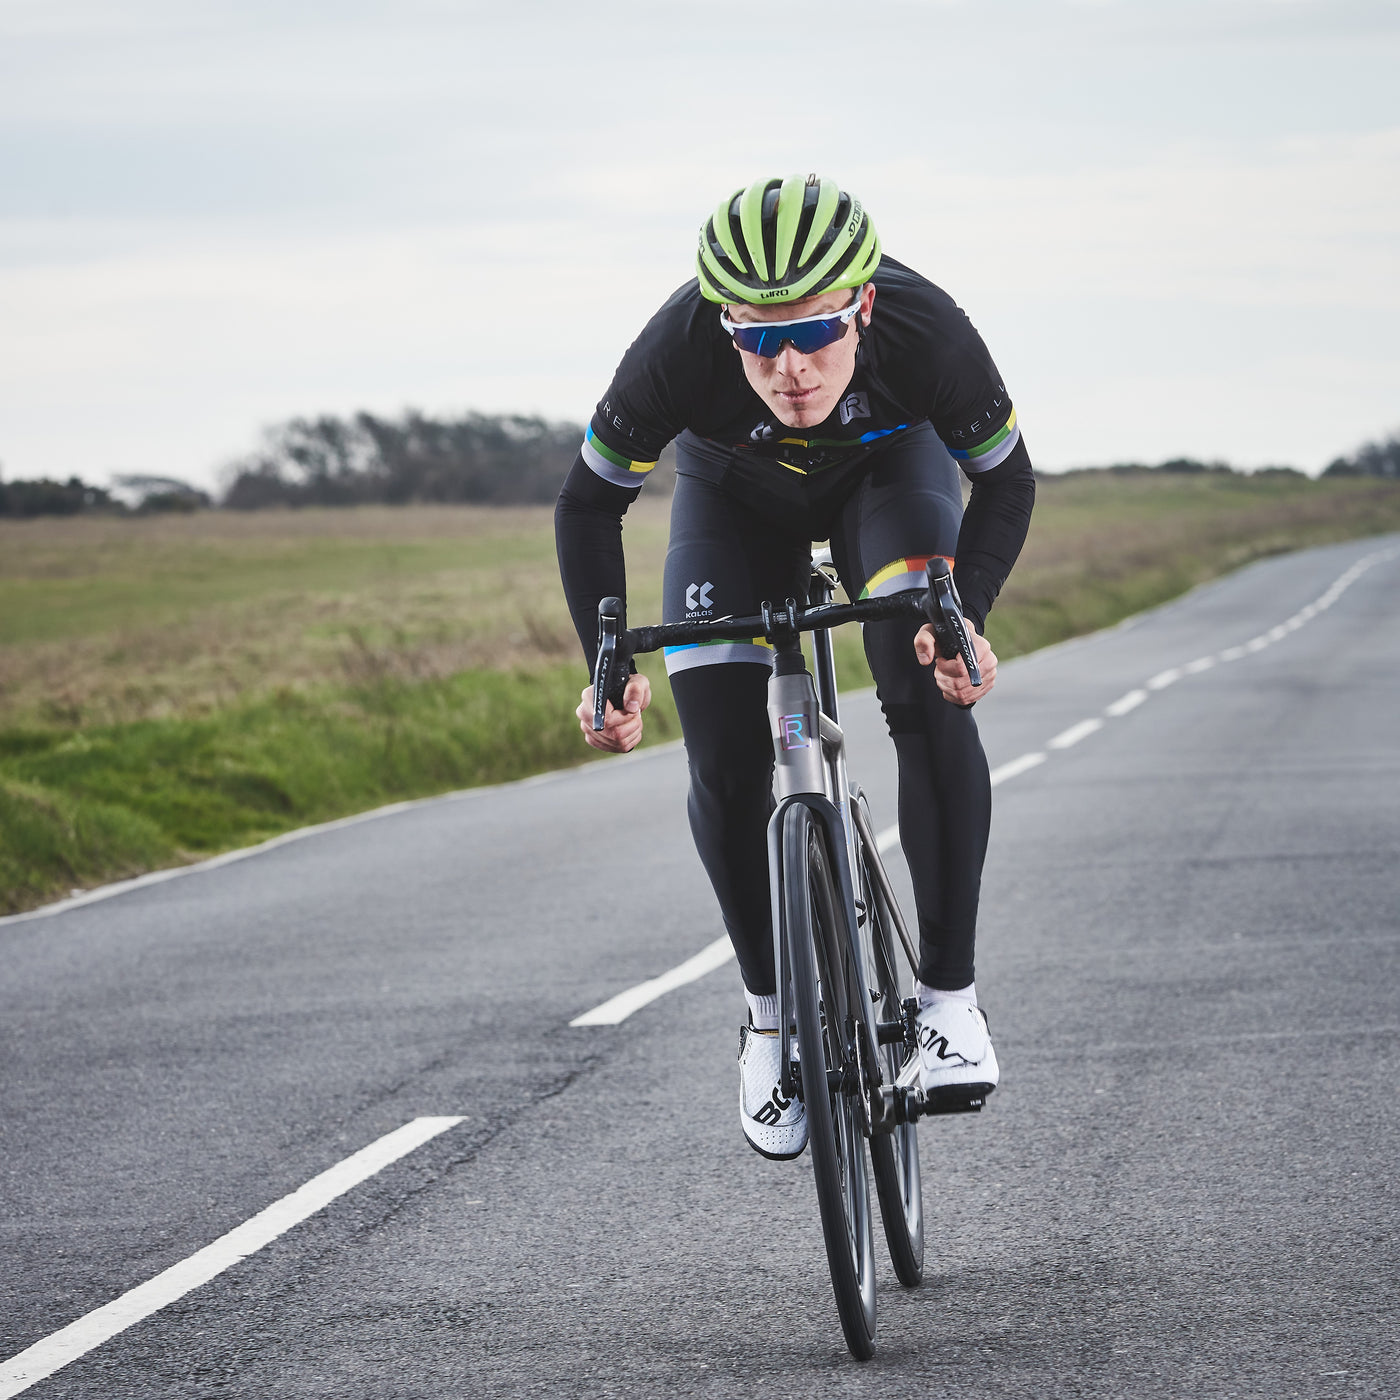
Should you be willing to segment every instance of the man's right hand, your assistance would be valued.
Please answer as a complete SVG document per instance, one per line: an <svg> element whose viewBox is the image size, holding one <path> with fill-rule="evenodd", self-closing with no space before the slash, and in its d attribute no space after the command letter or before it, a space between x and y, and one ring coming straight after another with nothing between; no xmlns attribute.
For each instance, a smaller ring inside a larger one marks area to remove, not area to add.
<svg viewBox="0 0 1400 1400"><path fill-rule="evenodd" d="M590 747L607 752L624 753L633 750L641 740L643 729L642 712L649 706L651 699L651 684L645 675L638 673L630 677L626 686L622 710L615 709L611 703L607 703L604 727L600 732L593 729L594 691L592 685L582 692L581 703L576 711L585 741Z"/></svg>

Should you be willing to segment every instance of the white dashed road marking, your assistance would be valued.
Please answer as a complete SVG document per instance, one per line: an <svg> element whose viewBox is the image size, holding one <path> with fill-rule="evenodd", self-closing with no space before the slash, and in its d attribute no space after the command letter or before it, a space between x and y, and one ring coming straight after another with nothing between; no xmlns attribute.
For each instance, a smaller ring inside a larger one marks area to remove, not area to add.
<svg viewBox="0 0 1400 1400"><path fill-rule="evenodd" d="M708 945L700 952L668 972L633 987L615 996L599 1006L575 1018L569 1023L571 1027L617 1025L635 1012L667 992L696 980L719 968L734 956L731 943L727 935Z"/></svg>
<svg viewBox="0 0 1400 1400"><path fill-rule="evenodd" d="M198 1252L0 1364L0 1400L9 1400L143 1319L149 1317L257 1251L379 1171L465 1119L461 1116L417 1118L379 1139L314 1178Z"/></svg>
<svg viewBox="0 0 1400 1400"><path fill-rule="evenodd" d="M1056 750L1067 749L1102 728L1104 723L1103 719L1095 717L1080 721L1047 741L1047 747Z"/></svg>
<svg viewBox="0 0 1400 1400"><path fill-rule="evenodd" d="M1257 652L1286 637L1336 602L1343 592L1373 565L1394 558L1400 550L1389 548L1364 556L1337 578L1322 595L1281 624L1239 646L1162 671L1105 707L1103 714L1109 718L1122 718L1146 702L1153 694L1188 676L1200 674L1221 663L1227 663ZM571 1026L615 1025L669 990L700 978L727 962L733 954L726 936L669 972L624 992L570 1022ZM1104 727L1103 718L1093 717L1079 721L1047 741L1046 748L1063 752ZM989 776L993 787L1043 764L1049 755L1043 751L1032 751L995 768ZM875 841L882 855L900 842L897 824L879 832Z"/></svg>
<svg viewBox="0 0 1400 1400"><path fill-rule="evenodd" d="M1038 766L1046 761L1047 755L1040 751L1033 751L999 766L990 772L990 786L995 787Z"/></svg>
<svg viewBox="0 0 1400 1400"><path fill-rule="evenodd" d="M1104 712L1108 717L1121 717L1146 702L1149 697L1148 691L1140 688L1129 692L1107 706Z"/></svg>

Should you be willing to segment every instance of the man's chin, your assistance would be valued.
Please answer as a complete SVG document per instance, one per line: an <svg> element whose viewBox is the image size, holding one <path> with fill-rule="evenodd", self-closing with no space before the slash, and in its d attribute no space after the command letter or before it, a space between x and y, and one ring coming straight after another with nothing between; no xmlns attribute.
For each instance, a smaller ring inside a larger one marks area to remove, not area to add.
<svg viewBox="0 0 1400 1400"><path fill-rule="evenodd" d="M785 400L769 401L769 407L782 425L794 429L803 429L818 425L828 416L834 404L814 401L810 404L795 406Z"/></svg>

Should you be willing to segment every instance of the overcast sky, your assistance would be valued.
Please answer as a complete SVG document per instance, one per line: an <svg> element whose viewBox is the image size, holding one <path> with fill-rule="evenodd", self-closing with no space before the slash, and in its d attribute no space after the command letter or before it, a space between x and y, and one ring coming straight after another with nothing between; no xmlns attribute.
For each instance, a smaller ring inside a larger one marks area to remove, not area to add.
<svg viewBox="0 0 1400 1400"><path fill-rule="evenodd" d="M586 420L626 343L690 269L696 226L725 193L759 175L812 169L833 175L868 204L888 251L947 288L978 324L1010 387L1036 465L1051 468L1186 455L1311 469L1400 423L1400 3L1292 0L875 0L769 5L712 0L315 3L196 0L0 0L0 468L6 477L147 471L209 482L270 423L291 415L355 410L515 411Z"/></svg>

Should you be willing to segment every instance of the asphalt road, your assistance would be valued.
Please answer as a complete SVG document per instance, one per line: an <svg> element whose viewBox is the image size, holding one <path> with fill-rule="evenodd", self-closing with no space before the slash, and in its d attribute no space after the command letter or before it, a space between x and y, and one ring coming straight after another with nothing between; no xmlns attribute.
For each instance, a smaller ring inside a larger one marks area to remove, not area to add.
<svg viewBox="0 0 1400 1400"><path fill-rule="evenodd" d="M1328 610L1264 647L1167 684L1068 748L1046 742L1169 669L1268 633L1391 537L1264 562L1122 628L1011 663L978 715L993 766L1039 751L1046 761L998 786L977 973L1003 1064L1003 1083L983 1116L923 1126L928 1281L905 1292L882 1265L878 1357L863 1367L846 1356L830 1297L808 1162L770 1164L746 1149L736 1124L734 1051L742 1004L734 964L665 996L615 1028L569 1028L577 1013L684 960L721 932L685 827L683 755L674 747L526 784L437 801L88 906L0 925L0 1357L10 1357L194 1252L361 1147L422 1114L467 1117L236 1266L26 1391L47 1397L709 1395L1392 1397L1400 1393L1400 609L1400 551L1360 576ZM893 821L892 758L868 695L844 712L878 826Z"/></svg>

